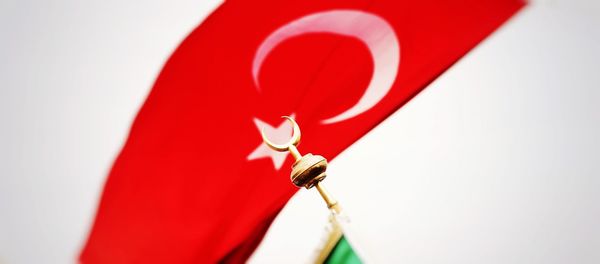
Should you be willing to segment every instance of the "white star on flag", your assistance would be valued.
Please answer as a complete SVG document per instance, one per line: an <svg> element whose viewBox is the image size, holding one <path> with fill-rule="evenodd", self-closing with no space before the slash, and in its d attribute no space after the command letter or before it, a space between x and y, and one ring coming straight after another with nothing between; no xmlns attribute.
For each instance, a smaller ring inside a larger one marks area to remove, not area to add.
<svg viewBox="0 0 600 264"><path fill-rule="evenodd" d="M285 142L289 139L292 134L293 127L291 123L283 120L281 124L276 128L265 122L257 118L254 118L254 122L259 132L263 129L266 135L275 142ZM276 170L280 169L288 156L288 152L278 152L269 148L266 144L263 143L261 137L261 142L257 148L247 157L248 161L263 158L271 158L272 161ZM294 118L294 113L290 117Z"/></svg>

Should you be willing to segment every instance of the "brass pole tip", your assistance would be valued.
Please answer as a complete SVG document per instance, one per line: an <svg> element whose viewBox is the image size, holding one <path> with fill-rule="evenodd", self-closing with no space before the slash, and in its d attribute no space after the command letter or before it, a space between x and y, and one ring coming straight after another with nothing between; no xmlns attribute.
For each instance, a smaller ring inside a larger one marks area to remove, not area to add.
<svg viewBox="0 0 600 264"><path fill-rule="evenodd" d="M314 155L309 153L309 154L303 156L298 160L294 164L292 168L291 179L294 185L298 187L304 187L308 189L312 188L316 184L326 178L327 161L325 158L319 155Z"/></svg>

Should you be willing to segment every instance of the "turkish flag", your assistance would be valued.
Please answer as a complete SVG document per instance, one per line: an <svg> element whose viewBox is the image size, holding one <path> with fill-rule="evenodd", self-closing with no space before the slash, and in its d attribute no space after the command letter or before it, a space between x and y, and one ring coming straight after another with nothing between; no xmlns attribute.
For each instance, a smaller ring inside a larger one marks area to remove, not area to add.
<svg viewBox="0 0 600 264"><path fill-rule="evenodd" d="M381 1L334 0L324 1L232 1L224 3L185 39L168 60L132 126L129 136L108 177L92 230L80 258L83 263L162 263L239 262L247 259L261 240L273 219L297 189L289 180L290 167L293 161L289 154L272 152L263 145L259 129L265 126L267 134L283 142L291 130L280 116L294 115L302 130L303 142L298 149L303 153L312 152L331 159L399 108L517 11L524 3L518 0L410 1L387 0Z"/></svg>

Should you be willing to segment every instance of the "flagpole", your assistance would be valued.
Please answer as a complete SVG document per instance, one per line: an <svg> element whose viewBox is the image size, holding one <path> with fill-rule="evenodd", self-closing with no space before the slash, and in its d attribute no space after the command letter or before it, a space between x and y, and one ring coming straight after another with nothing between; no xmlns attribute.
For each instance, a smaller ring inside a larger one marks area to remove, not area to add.
<svg viewBox="0 0 600 264"><path fill-rule="evenodd" d="M295 160L294 164L292 165L291 180L294 185L300 188L310 189L315 187L327 206L331 212L330 219L332 228L325 245L316 259L316 263L324 263L333 249L343 236L342 223L344 219L341 212L341 208L337 200L327 191L322 182L326 178L327 160L319 155L314 155L310 153L303 155L299 152L296 146L299 144L301 133L298 125L291 117L283 116L293 124L293 131L292 138L285 144L276 144L270 141L262 131L263 142L273 150L281 152L289 151Z"/></svg>
<svg viewBox="0 0 600 264"><path fill-rule="evenodd" d="M322 184L323 183L316 183L315 186L321 196L327 205L328 208L338 214L342 211L339 205L337 200L331 196L331 195L325 188Z"/></svg>

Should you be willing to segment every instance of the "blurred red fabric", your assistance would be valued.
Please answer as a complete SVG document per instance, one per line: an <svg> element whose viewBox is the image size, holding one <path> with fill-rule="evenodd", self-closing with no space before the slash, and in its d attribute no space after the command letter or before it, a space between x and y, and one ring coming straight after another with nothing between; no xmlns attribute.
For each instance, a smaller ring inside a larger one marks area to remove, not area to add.
<svg viewBox="0 0 600 264"><path fill-rule="evenodd" d="M84 263L208 263L221 262L238 263L247 260L262 239L271 222L297 189L288 179L293 158L288 156L282 169L277 170L269 158L248 160L248 156L262 143L260 133L253 121L256 117L277 128L283 121L280 116L294 113L303 133L302 153L316 153L332 159L409 100L522 7L524 3L517 0L404 1L399 0L366 1L362 0L252 1L231 0L224 3L186 38L168 60L133 124L128 138L107 179L93 226L79 260ZM321 120L336 116L352 106L361 98L373 75L374 62L365 44L354 38L326 33L304 34L283 42L266 57L259 75L260 91L256 87L252 74L252 63L258 47L273 31L290 22L307 15L332 10L358 10L381 17L391 25L400 44L400 63L395 81L386 96L373 107L358 116L332 124L323 124Z"/></svg>

